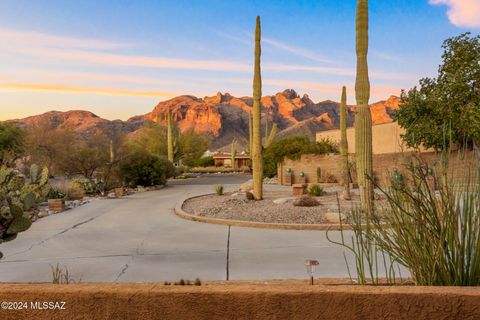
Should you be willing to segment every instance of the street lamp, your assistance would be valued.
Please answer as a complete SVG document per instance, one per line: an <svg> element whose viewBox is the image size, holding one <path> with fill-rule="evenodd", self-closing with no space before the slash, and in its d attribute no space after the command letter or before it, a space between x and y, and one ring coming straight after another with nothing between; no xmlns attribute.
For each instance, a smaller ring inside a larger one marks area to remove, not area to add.
<svg viewBox="0 0 480 320"><path fill-rule="evenodd" d="M319 263L317 260L313 260L307 259L309 260L305 260L304 265L306 266L307 272L310 276L311 284L312 286L314 283L314 275L316 267L317 265L318 267Z"/></svg>

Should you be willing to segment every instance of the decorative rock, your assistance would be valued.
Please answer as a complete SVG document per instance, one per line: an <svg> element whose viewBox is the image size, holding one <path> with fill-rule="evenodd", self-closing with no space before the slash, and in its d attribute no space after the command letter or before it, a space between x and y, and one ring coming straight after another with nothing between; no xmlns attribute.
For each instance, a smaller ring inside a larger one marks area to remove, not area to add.
<svg viewBox="0 0 480 320"><path fill-rule="evenodd" d="M241 185L239 191L242 192L248 192L253 190L253 180L251 179Z"/></svg>
<svg viewBox="0 0 480 320"><path fill-rule="evenodd" d="M48 216L49 214L49 212L47 211L40 211L37 215L38 218L42 218Z"/></svg>
<svg viewBox="0 0 480 320"><path fill-rule="evenodd" d="M325 219L327 223L334 224L338 224L340 223L340 219L342 219L343 222L345 219L345 215L341 213L340 212L340 216L338 212L328 212L324 215L324 219Z"/></svg>
<svg viewBox="0 0 480 320"><path fill-rule="evenodd" d="M285 198L280 198L273 200L273 203L278 204L284 204L291 200L295 199L295 197L287 197Z"/></svg>

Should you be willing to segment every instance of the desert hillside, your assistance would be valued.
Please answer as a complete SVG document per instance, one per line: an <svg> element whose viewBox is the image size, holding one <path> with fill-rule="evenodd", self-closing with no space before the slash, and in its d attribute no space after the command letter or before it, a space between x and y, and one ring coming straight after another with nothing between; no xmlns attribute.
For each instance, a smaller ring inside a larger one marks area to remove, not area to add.
<svg viewBox="0 0 480 320"><path fill-rule="evenodd" d="M219 149L229 144L235 137L240 144L244 145L248 139L248 113L252 106L253 101L251 97L235 97L227 93L223 94L219 92L216 96L200 98L188 95L179 96L169 100L161 102L149 113L133 117L125 121L103 119L90 112L77 110L63 112L53 111L38 115L11 121L23 127L29 127L41 124L54 128L69 128L80 133L91 133L97 130L119 130L126 133L132 133L139 129L146 120L164 123L167 111L170 107L174 120L182 132L193 130L198 133L206 134L212 137L212 149ZM317 103L313 102L306 93L302 97L290 88L271 96L263 96L262 101L262 129L268 123L269 128L275 122L278 127L278 136L285 136L302 134L315 138L315 132L339 128L339 103L329 100ZM373 124L380 124L392 122L392 114L399 106L399 97L391 96L388 100L376 102L371 105ZM348 106L347 125L353 127L354 115L354 106Z"/></svg>

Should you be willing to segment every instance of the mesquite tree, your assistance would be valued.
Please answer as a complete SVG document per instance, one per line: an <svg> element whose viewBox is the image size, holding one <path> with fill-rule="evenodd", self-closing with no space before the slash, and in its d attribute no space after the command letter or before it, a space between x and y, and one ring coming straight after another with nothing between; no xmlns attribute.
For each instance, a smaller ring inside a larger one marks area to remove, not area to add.
<svg viewBox="0 0 480 320"><path fill-rule="evenodd" d="M350 190L350 185L349 187L350 180L348 158L348 145L346 129L347 129L346 116L347 97L346 96L346 88L347 87L343 86L342 91L341 103L340 108L340 127L341 135L340 146L341 162L342 182L344 186L343 193L343 197L346 201L351 199Z"/></svg>
<svg viewBox="0 0 480 320"><path fill-rule="evenodd" d="M253 178L253 193L256 200L261 200L263 197L263 171L262 148L261 123L261 96L262 92L261 69L260 65L261 47L261 32L260 17L257 15L255 35L254 68L253 93L253 138L251 150L252 156Z"/></svg>
<svg viewBox="0 0 480 320"><path fill-rule="evenodd" d="M371 114L368 103L370 96L370 86L368 72L367 53L368 55L368 0L358 0L357 4L356 21L356 43L357 65L357 71L355 88L357 105L355 112L355 152L358 180L362 209L369 214L373 214L373 183L372 146L372 125Z"/></svg>

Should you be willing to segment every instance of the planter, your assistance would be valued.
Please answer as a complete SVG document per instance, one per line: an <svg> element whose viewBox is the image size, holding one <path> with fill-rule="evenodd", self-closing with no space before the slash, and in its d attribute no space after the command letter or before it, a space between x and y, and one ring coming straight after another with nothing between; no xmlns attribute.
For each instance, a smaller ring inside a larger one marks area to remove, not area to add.
<svg viewBox="0 0 480 320"><path fill-rule="evenodd" d="M48 206L49 210L55 213L65 211L65 200L63 199L49 199L48 202Z"/></svg>
<svg viewBox="0 0 480 320"><path fill-rule="evenodd" d="M125 195L125 191L123 187L119 188L115 188L114 191L116 197L123 197Z"/></svg>
<svg viewBox="0 0 480 320"><path fill-rule="evenodd" d="M303 195L307 193L307 184L303 183L304 184L294 184L292 190L292 192L293 196L299 196Z"/></svg>

